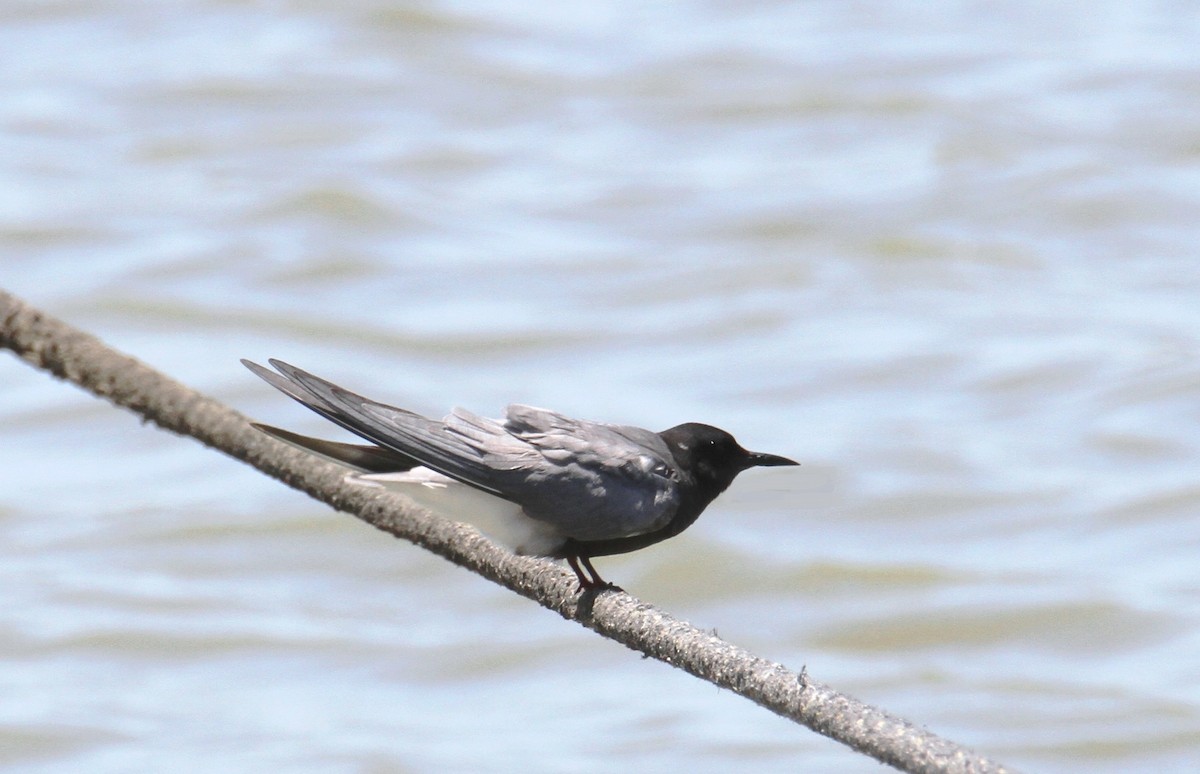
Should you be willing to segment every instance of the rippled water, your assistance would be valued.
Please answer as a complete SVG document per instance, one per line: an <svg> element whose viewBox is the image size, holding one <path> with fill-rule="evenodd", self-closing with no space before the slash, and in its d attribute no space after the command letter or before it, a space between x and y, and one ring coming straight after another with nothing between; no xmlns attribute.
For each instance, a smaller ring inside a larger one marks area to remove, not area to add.
<svg viewBox="0 0 1200 774"><path fill-rule="evenodd" d="M1013 765L1034 771L1191 771L1200 757L1200 261L1200 15L1181 3L959 3L691 5L116 2L8 2L0 12L0 285L261 420L318 433L326 428L242 370L238 357L283 357L380 399L435 414L457 404L493 415L511 400L657 429L693 419L731 428L746 445L799 458L804 467L748 473L685 535L637 555L600 560L605 575L677 615ZM24 771L465 771L633 769L878 771L878 765L714 688L610 644L458 569L337 514L190 441L166 435L5 357L0 365L0 765Z"/></svg>

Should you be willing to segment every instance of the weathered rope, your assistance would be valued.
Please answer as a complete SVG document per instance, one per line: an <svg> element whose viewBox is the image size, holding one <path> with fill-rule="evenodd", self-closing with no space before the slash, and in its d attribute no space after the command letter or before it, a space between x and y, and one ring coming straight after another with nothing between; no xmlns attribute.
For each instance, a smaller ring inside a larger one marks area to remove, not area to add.
<svg viewBox="0 0 1200 774"><path fill-rule="evenodd" d="M841 694L779 664L758 657L623 593L576 594L574 575L549 562L515 556L489 542L472 529L429 514L405 498L385 490L346 484L342 468L296 451L252 429L243 415L166 377L133 358L113 350L94 337L33 308L0 289L0 344L26 361L170 431L196 439L342 511L348 512L380 529L410 541L514 591L610 639L736 693L884 763L909 772L1004 772L1012 770L881 710ZM235 367L237 353L230 353L231 367Z"/></svg>

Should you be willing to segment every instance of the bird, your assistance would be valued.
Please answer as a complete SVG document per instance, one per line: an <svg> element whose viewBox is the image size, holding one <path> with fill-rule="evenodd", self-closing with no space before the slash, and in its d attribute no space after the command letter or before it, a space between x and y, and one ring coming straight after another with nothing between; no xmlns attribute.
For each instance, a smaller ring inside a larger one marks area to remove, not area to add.
<svg viewBox="0 0 1200 774"><path fill-rule="evenodd" d="M577 591L620 589L602 578L591 562L592 558L636 551L682 533L744 471L753 467L790 466L800 464L780 455L747 451L727 431L702 423L684 423L658 433L637 427L574 419L557 412L519 404L508 405L503 419L489 419L457 407L440 421L366 398L280 360L268 359L274 371L244 358L241 362L264 381L316 413L369 442L360 444L323 440L256 422L251 425L272 437L350 468L349 479L367 485L397 488L440 511L450 502L460 509L491 513L492 534L519 554L565 559L578 580Z"/></svg>

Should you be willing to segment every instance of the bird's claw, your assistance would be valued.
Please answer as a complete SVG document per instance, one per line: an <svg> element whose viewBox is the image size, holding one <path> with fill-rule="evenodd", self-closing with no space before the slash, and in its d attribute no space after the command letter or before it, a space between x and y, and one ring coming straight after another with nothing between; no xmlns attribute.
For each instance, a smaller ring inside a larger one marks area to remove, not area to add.
<svg viewBox="0 0 1200 774"><path fill-rule="evenodd" d="M586 583L581 580L577 585L576 591L580 593L595 592L597 593L605 591L624 592L624 589L610 582L605 581L598 583Z"/></svg>

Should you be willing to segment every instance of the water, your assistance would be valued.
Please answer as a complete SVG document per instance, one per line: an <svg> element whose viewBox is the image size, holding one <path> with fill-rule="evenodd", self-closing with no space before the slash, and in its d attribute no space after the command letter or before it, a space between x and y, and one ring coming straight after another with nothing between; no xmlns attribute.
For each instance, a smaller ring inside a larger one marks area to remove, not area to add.
<svg viewBox="0 0 1200 774"><path fill-rule="evenodd" d="M640 554L599 560L603 574L679 617L1029 771L1193 771L1200 756L1200 588L1195 561L1200 543L1200 345L1198 17L1187 4L763 4L739 9L702 5L280 3L80 3L9 2L0 19L0 285L260 420L321 434L324 426L240 369L238 357L282 357L385 401L436 414L458 404L493 416L510 400L656 429L695 419L728 427L748 446L798 458L804 467L747 473L687 534ZM635 769L876 771L878 766L744 701L602 640L466 573L6 358L0 367L0 764L18 771L473 771Z"/></svg>

